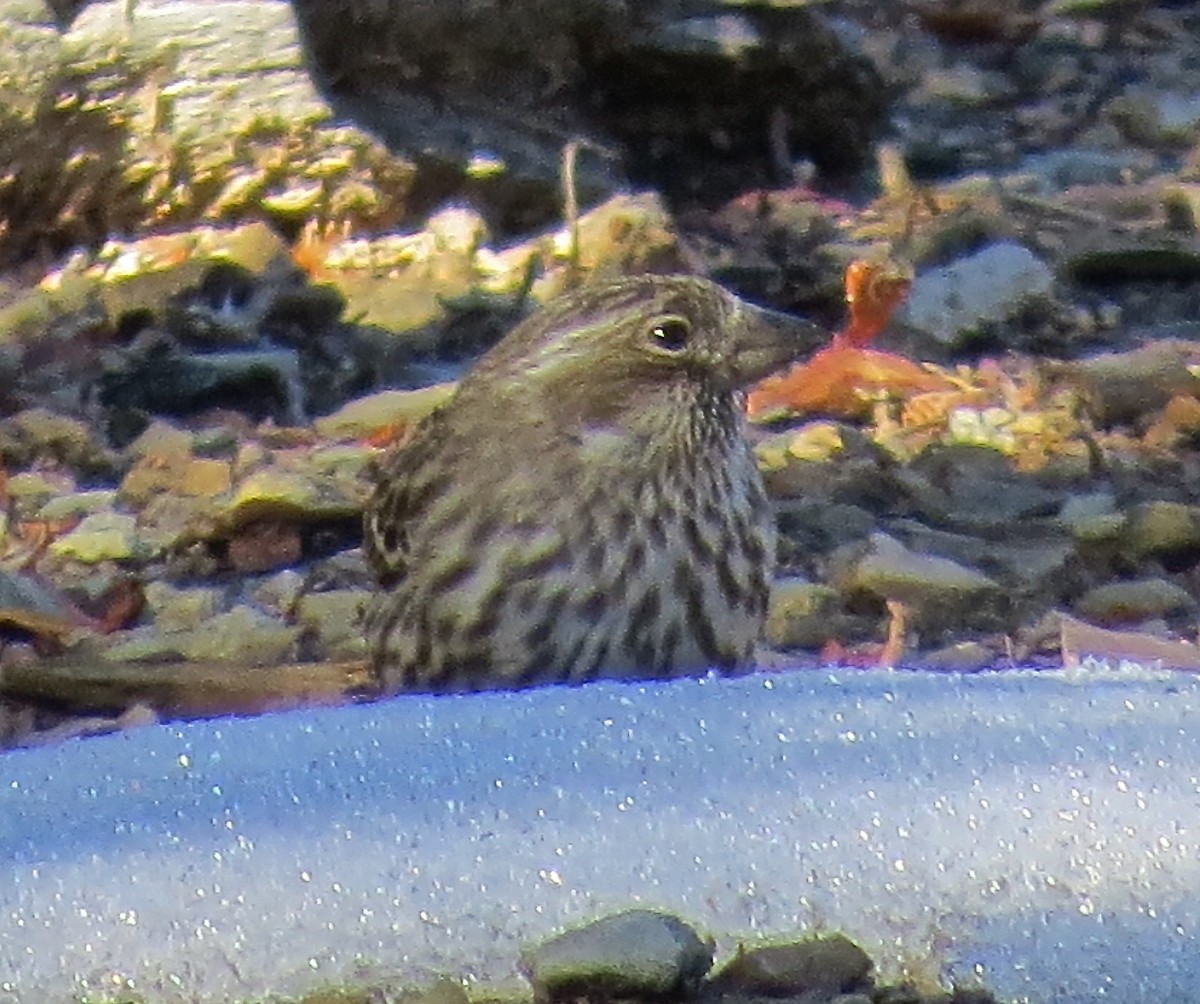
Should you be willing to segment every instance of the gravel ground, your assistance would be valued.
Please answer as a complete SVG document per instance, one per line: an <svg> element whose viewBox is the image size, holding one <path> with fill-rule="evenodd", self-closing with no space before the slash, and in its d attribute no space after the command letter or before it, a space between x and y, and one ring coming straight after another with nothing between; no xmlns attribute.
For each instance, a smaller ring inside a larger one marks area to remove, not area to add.
<svg viewBox="0 0 1200 1004"><path fill-rule="evenodd" d="M1194 321L1200 307L1200 13L1194 3L1053 3L994 9L960 3L826 3L817 14L848 89L820 112L869 138L865 168L839 170L781 115L772 171L746 161L741 176L712 167L712 185L646 190L654 164L632 171L643 192L588 197L574 230L520 232L499 191L446 181L439 201L385 187L409 161L320 116L317 92L288 135L242 134L209 181L183 173L160 222L127 219L133 237L79 230L73 254L48 239L35 254L28 235L54 233L63 207L20 185L6 196L8 268L0 279L0 435L5 523L0 570L2 735L13 744L120 726L122 715L179 717L338 699L365 689L357 611L373 585L359 548L359 516L374 459L451 391L448 382L532 306L589 272L700 269L758 300L808 313L849 332L843 280L857 261L907 291L906 303L880 318L878 338L854 358L818 361L766 392L752 432L785 535L763 660L775 665L911 664L957 670L1131 659L1187 668L1200 663L1191 641L1200 594L1200 391ZM134 52L170 19L153 3L138 4L133 20L102 2L28 35L40 45L83 45L120 26ZM769 60L791 28L738 10L688 26L704 43L755 36ZM295 88L306 87L294 21L273 6L265 25ZM349 184L408 214L343 212ZM337 180L307 201L284 194L323 170ZM860 90L871 73L889 102L885 120ZM133 83L118 74L104 100L117 109ZM181 213L186 193L205 201L203 226ZM68 46L58 58L85 76L96 69ZM553 219L559 195L530 181L543 209ZM162 71L199 82L194 60ZM39 128L84 134L69 116ZM205 52L205 22L195 23L192 51ZM703 144L685 128L666 144ZM62 164L64 192L81 181Z"/></svg>

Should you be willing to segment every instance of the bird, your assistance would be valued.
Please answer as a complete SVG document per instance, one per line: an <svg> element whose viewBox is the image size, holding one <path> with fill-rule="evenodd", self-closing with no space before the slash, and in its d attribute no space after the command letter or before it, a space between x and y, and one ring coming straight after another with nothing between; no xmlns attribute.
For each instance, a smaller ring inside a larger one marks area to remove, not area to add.
<svg viewBox="0 0 1200 1004"><path fill-rule="evenodd" d="M596 679L653 679L748 671L765 616L775 557L776 525L744 426L744 388L824 343L830 336L814 322L752 305L702 276L641 275L593 282L552 300L511 330L469 369L452 397L377 465L376 483L364 514L364 550L379 584L362 618L370 660L381 692L456 692L581 683Z"/></svg>

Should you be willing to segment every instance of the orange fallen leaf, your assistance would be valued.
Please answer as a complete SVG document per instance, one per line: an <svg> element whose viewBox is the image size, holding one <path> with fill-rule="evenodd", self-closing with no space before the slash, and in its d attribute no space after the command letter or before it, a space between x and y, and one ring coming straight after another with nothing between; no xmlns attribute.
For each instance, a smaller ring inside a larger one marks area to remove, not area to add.
<svg viewBox="0 0 1200 1004"><path fill-rule="evenodd" d="M886 327L896 309L904 302L911 288L913 278L911 268L891 258L879 260L857 259L847 267L844 278L844 296L849 308L850 317L848 325L834 336L834 344L847 344L857 347L865 347Z"/></svg>
<svg viewBox="0 0 1200 1004"><path fill-rule="evenodd" d="M336 246L350 238L350 225L348 221L338 226L330 224L323 224L311 219L304 227L292 250L292 260L314 282L328 277L326 261L330 251Z"/></svg>
<svg viewBox="0 0 1200 1004"><path fill-rule="evenodd" d="M378 448L388 448L401 445L409 439L415 430L415 423L406 420L387 424L372 430L360 439L362 445Z"/></svg>
<svg viewBox="0 0 1200 1004"><path fill-rule="evenodd" d="M886 605L889 616L887 636L883 643L867 642L850 647L835 639L828 640L820 651L819 659L823 664L854 668L893 668L901 662L906 649L909 608L899 601L887 600Z"/></svg>
<svg viewBox="0 0 1200 1004"><path fill-rule="evenodd" d="M836 640L830 640L822 648L818 657L822 665L834 665L847 668L875 668L881 665L881 657L884 646L877 641L849 647Z"/></svg>
<svg viewBox="0 0 1200 1004"><path fill-rule="evenodd" d="M904 302L912 283L911 268L893 258L854 260L846 269L844 285L849 314L848 325L835 334L831 344L784 374L766 378L748 394L747 411L751 417L774 411L819 412L846 417L861 416L870 410L872 400L883 394L900 395L948 390L952 386L945 379L897 354L865 347L887 326L895 310Z"/></svg>
<svg viewBox="0 0 1200 1004"><path fill-rule="evenodd" d="M899 664L904 654L906 646L909 609L906 604L898 600L887 600L886 605L889 615L887 636L879 657L880 667L892 668Z"/></svg>
<svg viewBox="0 0 1200 1004"><path fill-rule="evenodd" d="M899 395L948 390L951 386L940 376L896 354L835 342L785 373L770 377L758 384L747 397L747 413L752 417L776 411L819 412L844 417L862 416L870 411L873 400L883 393Z"/></svg>

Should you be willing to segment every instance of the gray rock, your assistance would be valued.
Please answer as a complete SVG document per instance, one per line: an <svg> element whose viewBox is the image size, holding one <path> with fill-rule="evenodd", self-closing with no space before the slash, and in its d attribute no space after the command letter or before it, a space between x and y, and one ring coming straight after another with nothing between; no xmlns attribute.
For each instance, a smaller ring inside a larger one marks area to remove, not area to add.
<svg viewBox="0 0 1200 1004"><path fill-rule="evenodd" d="M1077 599L1073 607L1079 615L1090 621L1103 624L1139 622L1149 619L1194 612L1197 606L1195 599L1180 586L1164 578L1147 578L1135 580L1112 582L1093 588Z"/></svg>
<svg viewBox="0 0 1200 1004"><path fill-rule="evenodd" d="M813 583L797 575L776 579L772 586L765 627L765 637L770 644L782 648L817 648L836 635L837 623L833 616L839 606L839 593L833 587L820 583Z"/></svg>
<svg viewBox="0 0 1200 1004"><path fill-rule="evenodd" d="M273 666L293 661L302 629L272 620L246 606L239 606L190 630L170 632L141 628L111 636L112 643L103 653L106 659L117 661L167 660L175 658L198 662L222 662L248 666Z"/></svg>
<svg viewBox="0 0 1200 1004"><path fill-rule="evenodd" d="M363 479L353 472L312 469L306 456L304 463L287 463L286 459L254 470L241 480L213 520L203 519L193 529L193 540L222 539L234 541L243 536L254 538L256 528L273 525L296 532L302 528L359 521L368 487ZM277 567L271 563L258 565L254 556L256 546L250 538L241 543L250 550L243 551L241 559L230 556L235 565L251 571Z"/></svg>
<svg viewBox="0 0 1200 1004"><path fill-rule="evenodd" d="M118 230L134 231L162 196L160 166L187 161L192 169L221 181L234 146L229 139L265 121L317 124L331 116L304 71L292 13L285 0L250 0L221 4L219 16L208 3L138 0L135 17L128 17L128 0L92 3L72 19L62 18L67 31L56 33L49 11L43 6L42 25L24 24L14 42L7 34L0 56L0 77L21 81L24 100L5 107L6 161L0 169L14 183L10 191L38 212L24 212L0 245L0 253L66 240L69 246L98 242ZM54 104L63 79L75 80L78 88L70 111ZM192 207L197 188L184 182L177 186ZM155 97L147 102L146 80L153 67ZM251 155L239 165L249 177L256 168Z"/></svg>
<svg viewBox="0 0 1200 1004"><path fill-rule="evenodd" d="M74 615L62 594L52 590L35 578L12 571L0 567L0 609L8 611L25 611L38 616L61 619L65 621L70 620Z"/></svg>
<svg viewBox="0 0 1200 1004"><path fill-rule="evenodd" d="M140 511L138 519L139 538L149 552L174 554L177 549L191 547L197 540L207 538L198 528L212 528L216 523L220 501L211 497L175 495L164 493L148 500Z"/></svg>
<svg viewBox="0 0 1200 1004"><path fill-rule="evenodd" d="M643 909L635 909L605 917L546 940L522 952L521 968L532 983L537 1000L550 1001L581 997L599 1001L620 998L660 998L693 992L712 965L713 946L703 941L689 925L674 915Z"/></svg>
<svg viewBox="0 0 1200 1004"><path fill-rule="evenodd" d="M340 443L314 449L308 457L309 468L316 475L351 481L360 478L368 479L374 462L378 459L378 448L352 443Z"/></svg>
<svg viewBox="0 0 1200 1004"><path fill-rule="evenodd" d="M754 995L798 997L802 995L819 994L825 997L868 988L872 964L864 950L842 935L837 935L740 951L715 978L719 986Z"/></svg>
<svg viewBox="0 0 1200 1004"><path fill-rule="evenodd" d="M59 39L48 5L40 0L9 0L3 7L6 58L11 61L8 67L8 79L21 81L23 89L33 93L54 76ZM11 102L19 108L22 102Z"/></svg>
<svg viewBox="0 0 1200 1004"><path fill-rule="evenodd" d="M89 491L73 492L50 499L40 509L37 514L37 519L53 522L76 517L90 515L113 509L116 499L117 491L109 489L98 489Z"/></svg>
<svg viewBox="0 0 1200 1004"><path fill-rule="evenodd" d="M272 615L286 618L291 616L298 600L306 585L305 576L294 568L287 568L270 575L248 590L250 600Z"/></svg>
<svg viewBox="0 0 1200 1004"><path fill-rule="evenodd" d="M998 242L943 268L917 273L907 303L900 316L905 323L945 344L953 344L985 323L1002 320L1029 298L1049 294L1054 281L1053 269L1022 245L1011 242Z"/></svg>
<svg viewBox="0 0 1200 1004"><path fill-rule="evenodd" d="M1118 536L1126 524L1127 515L1117 510L1115 496L1108 490L1074 495L1066 500L1060 510L1059 519L1068 528L1075 539L1081 542L1092 542L1112 539Z"/></svg>
<svg viewBox="0 0 1200 1004"><path fill-rule="evenodd" d="M436 159L481 171L494 186L508 179L543 185L556 184L563 145L573 137L585 137L575 175L585 202L612 193L623 175L672 195L702 192L715 200L780 178L792 160L806 158L835 171L863 164L872 138L884 121L886 93L873 66L838 35L814 4L691 7L664 0L630 4L614 0L439 0L298 0L295 6L310 67L340 111L370 127L397 150L419 150Z"/></svg>
<svg viewBox="0 0 1200 1004"><path fill-rule="evenodd" d="M922 80L918 89L909 99L917 103L944 102L963 107L983 106L1004 98L1009 88L1002 75L984 70L966 61L943 67L936 67Z"/></svg>
<svg viewBox="0 0 1200 1004"><path fill-rule="evenodd" d="M1029 539L1006 542L989 542L985 556L979 564L1006 583L1015 583L1026 589L1052 589L1069 575L1076 553L1074 542L1066 538L1049 535L1041 536L1031 535Z"/></svg>
<svg viewBox="0 0 1200 1004"><path fill-rule="evenodd" d="M1151 146L1172 146L1193 144L1200 135L1200 92L1150 86L1138 86L1130 89L1112 100L1105 111L1132 141Z"/></svg>
<svg viewBox="0 0 1200 1004"><path fill-rule="evenodd" d="M927 523L979 534L1006 533L1014 523L1028 525L1031 520L1051 514L1061 506L1062 494L1016 472L1010 459L991 447L960 443L926 449L898 474L915 504L915 512Z"/></svg>
<svg viewBox="0 0 1200 1004"><path fill-rule="evenodd" d="M313 564L306 575L306 587L313 592L347 589L362 590L372 590L378 587L377 579L374 571L370 566L360 546L330 556Z"/></svg>
<svg viewBox="0 0 1200 1004"><path fill-rule="evenodd" d="M302 595L297 602L294 615L296 622L314 632L319 640L325 658L336 659L362 658L366 653L365 637L361 628L361 611L370 594L367 590L343 589Z"/></svg>
<svg viewBox="0 0 1200 1004"><path fill-rule="evenodd" d="M1200 547L1200 506L1161 500L1139 504L1130 511L1122 542L1123 548L1130 557L1136 559L1151 555L1168 555L1174 552L1190 551Z"/></svg>
<svg viewBox="0 0 1200 1004"><path fill-rule="evenodd" d="M328 111L304 75L293 18L285 2L227 2L219 17L205 16L204 6L155 0L139 0L134 18L127 17L125 0L93 3L77 17L63 39L64 49L82 63L116 49L125 53L130 65L167 59L176 78L188 81L190 86L172 97L170 125L201 139L200 153L208 151L252 115L273 115L292 122L319 121L328 117Z"/></svg>
<svg viewBox="0 0 1200 1004"><path fill-rule="evenodd" d="M90 427L80 420L56 413L46 408L37 407L24 410L0 422L0 450L10 467L21 467L29 465L40 459L53 458L74 471L110 474L115 466L114 458Z"/></svg>
<svg viewBox="0 0 1200 1004"><path fill-rule="evenodd" d="M779 514L780 526L788 541L802 553L824 553L842 545L867 538L877 528L878 520L872 512L860 506L834 501L822 501L811 504L802 501L784 503Z"/></svg>
<svg viewBox="0 0 1200 1004"><path fill-rule="evenodd" d="M147 456L161 457L168 456L190 456L195 438L193 433L179 428L163 420L152 420L140 434L126 446L125 451L132 459L140 459Z"/></svg>
<svg viewBox="0 0 1200 1004"><path fill-rule="evenodd" d="M876 533L871 536L869 548L855 561L849 564L837 578L842 591L862 590L888 600L898 600L919 609L931 603L961 600L983 593L1000 590L998 583L983 573L948 559L912 551L895 539L883 533Z"/></svg>
<svg viewBox="0 0 1200 1004"><path fill-rule="evenodd" d="M1133 151L1108 151L1096 149L1066 149L1032 153L1023 158L1018 168L1018 173L1033 175L1039 182L1038 187L1045 195L1079 185L1120 184L1134 172L1148 170L1147 158L1137 156Z"/></svg>
<svg viewBox="0 0 1200 1004"><path fill-rule="evenodd" d="M153 626L144 626L114 633L108 637L106 646L99 653L103 659L117 663L162 662L174 662L185 658L181 648L191 636L191 632L164 632Z"/></svg>
<svg viewBox="0 0 1200 1004"><path fill-rule="evenodd" d="M69 533L52 541L49 547L50 554L90 564L108 560L123 561L135 557L142 549L139 542L135 516L113 512L98 512L86 517Z"/></svg>
<svg viewBox="0 0 1200 1004"><path fill-rule="evenodd" d="M195 628L214 617L220 608L221 590L210 587L177 588L163 582L149 582L144 589L144 597L147 610L152 617L155 625L161 631L177 631Z"/></svg>
<svg viewBox="0 0 1200 1004"><path fill-rule="evenodd" d="M973 641L967 641L952 644L927 652L922 652L920 658L921 668L952 673L973 673L995 667L997 660L997 653L983 644Z"/></svg>
<svg viewBox="0 0 1200 1004"><path fill-rule="evenodd" d="M332 414L315 419L314 425L319 435L329 439L343 440L361 438L389 427L399 428L417 422L443 403L453 394L455 384L445 383L412 390L385 390L351 401Z"/></svg>
<svg viewBox="0 0 1200 1004"><path fill-rule="evenodd" d="M1158 337L1147 339L1145 344L1131 350L1100 353L1085 359L1060 364L1050 368L1056 378L1076 388L1091 417L1100 425L1133 424L1162 408L1175 395L1196 395L1200 390L1196 369L1200 356L1196 343L1190 339Z"/></svg>
<svg viewBox="0 0 1200 1004"><path fill-rule="evenodd" d="M839 424L831 437L826 429L816 436L809 435L810 425L802 428L795 444L777 448L784 440L770 436L767 456L757 455L768 492L774 499L796 499L805 504L844 503L870 513L888 510L909 494L903 481L904 471L885 450L859 432ZM803 444L803 457L798 457L791 449Z"/></svg>
<svg viewBox="0 0 1200 1004"><path fill-rule="evenodd" d="M105 373L100 384L99 399L106 407L183 417L201 411L214 400L239 400L241 410L259 419L270 417L280 424L301 426L306 420L299 354L289 349L266 349L259 351L238 351L198 354L170 352L148 353L144 358L132 360L126 367Z"/></svg>
<svg viewBox="0 0 1200 1004"><path fill-rule="evenodd" d="M735 58L751 53L762 45L762 35L744 14L734 12L710 16L692 16L664 25L654 32L652 41L655 46L680 54L715 55Z"/></svg>
<svg viewBox="0 0 1200 1004"><path fill-rule="evenodd" d="M69 492L73 482L69 477L64 478L60 472L51 472L32 470L10 475L5 486L5 493L8 497L11 511L9 515L21 518L40 512L42 507L54 500L56 496L65 491Z"/></svg>
<svg viewBox="0 0 1200 1004"><path fill-rule="evenodd" d="M1040 587L1061 577L1075 552L1073 541L1055 527L1029 521L1016 520L1004 540L999 541L969 534L959 534L932 529L912 520L899 519L888 522L886 529L912 550L949 559L963 565L984 569L1007 584L1025 587Z"/></svg>

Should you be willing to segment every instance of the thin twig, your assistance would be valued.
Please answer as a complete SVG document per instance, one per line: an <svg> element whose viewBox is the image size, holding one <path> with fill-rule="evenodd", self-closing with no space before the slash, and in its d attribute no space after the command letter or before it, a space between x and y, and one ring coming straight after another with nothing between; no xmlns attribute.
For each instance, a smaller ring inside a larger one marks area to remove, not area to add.
<svg viewBox="0 0 1200 1004"><path fill-rule="evenodd" d="M568 286L574 286L580 278L579 210L576 183L576 167L580 143L579 138L571 138L563 148L561 170L561 180L563 199L563 215L568 237L567 267L568 271Z"/></svg>

